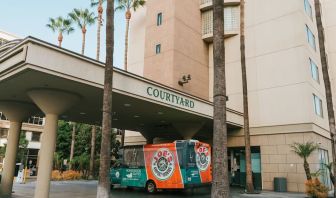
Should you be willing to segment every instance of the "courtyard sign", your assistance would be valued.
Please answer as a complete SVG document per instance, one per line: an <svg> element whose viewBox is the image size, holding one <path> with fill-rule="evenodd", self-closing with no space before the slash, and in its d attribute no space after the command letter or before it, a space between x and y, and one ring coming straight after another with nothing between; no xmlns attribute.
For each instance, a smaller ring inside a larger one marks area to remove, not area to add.
<svg viewBox="0 0 336 198"><path fill-rule="evenodd" d="M183 107L187 107L191 109L192 109L196 106L195 105L194 101L188 99L181 96L176 95L170 92L157 88L155 88L150 86L148 87L147 88L147 95L151 97L154 97L163 101L178 105Z"/></svg>

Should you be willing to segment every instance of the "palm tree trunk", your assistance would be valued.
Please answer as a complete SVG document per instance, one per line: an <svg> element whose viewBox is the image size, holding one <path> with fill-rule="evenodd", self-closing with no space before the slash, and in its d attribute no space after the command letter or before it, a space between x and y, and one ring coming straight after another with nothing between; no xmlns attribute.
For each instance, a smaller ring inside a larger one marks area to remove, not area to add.
<svg viewBox="0 0 336 198"><path fill-rule="evenodd" d="M247 193L253 193L254 189L253 184L252 174L251 161L250 135L249 126L249 122L248 101L247 80L246 66L245 49L245 1L241 0L240 5L240 40L241 62L242 75L243 97L244 119L244 125L245 145L245 149L246 171L246 187Z"/></svg>
<svg viewBox="0 0 336 198"><path fill-rule="evenodd" d="M82 49L81 54L84 55L85 49L85 45L86 35L86 31L85 27L83 27L82 32Z"/></svg>
<svg viewBox="0 0 336 198"><path fill-rule="evenodd" d="M227 101L226 92L225 69L225 58L224 35L224 21L223 0L213 0L213 41L214 49L213 47L214 61L214 96L213 94L214 102L214 114L213 118L214 122L213 141L213 178L211 194L211 198L228 198L230 193L229 191L228 168L227 143L227 135L226 112L226 99Z"/></svg>
<svg viewBox="0 0 336 198"><path fill-rule="evenodd" d="M125 130L121 130L121 147L124 147L125 139Z"/></svg>
<svg viewBox="0 0 336 198"><path fill-rule="evenodd" d="M334 186L335 183L335 178L332 172L332 170L329 170L329 176L331 181Z"/></svg>
<svg viewBox="0 0 336 198"><path fill-rule="evenodd" d="M96 143L95 145L96 139L96 126L93 125L92 127L91 144L90 163L89 172L89 179L93 179L94 177L94 169L95 153L95 149ZM98 11L98 19L97 38L97 43L96 56L96 60L99 61L100 53L100 40L102 21L102 12L103 14L102 0L99 0Z"/></svg>
<svg viewBox="0 0 336 198"><path fill-rule="evenodd" d="M304 168L307 180L311 180L312 179L310 171L310 168L308 163L306 159L304 157Z"/></svg>
<svg viewBox="0 0 336 198"><path fill-rule="evenodd" d="M97 198L108 198L110 191L110 179L109 172L111 160L111 142L112 122L111 124L112 116L112 93L113 67L113 62L114 40L114 0L107 0L106 31L106 61L104 83L103 108L102 133L101 147L100 158L99 181L98 180Z"/></svg>
<svg viewBox="0 0 336 198"><path fill-rule="evenodd" d="M98 20L97 35L97 45L96 58L99 62L100 52L100 38L101 34L102 18L103 9L102 6L102 0L99 0L98 11Z"/></svg>
<svg viewBox="0 0 336 198"><path fill-rule="evenodd" d="M72 167L72 162L74 153L75 139L76 127L76 123L73 123L73 127L72 134L71 142L70 157L70 161L69 168L71 171Z"/></svg>
<svg viewBox="0 0 336 198"><path fill-rule="evenodd" d="M332 151L332 158L333 162L336 163L335 138L336 133L335 122L335 118L333 106L332 96L332 92L329 75L327 62L327 58L325 49L325 45L324 30L321 17L321 7L320 0L315 0L315 10L318 33L320 53L322 68L323 78L325 86L326 97L328 116L329 120L328 118L329 123L331 139ZM333 173L335 176L336 172L336 167L333 163ZM336 197L336 185L334 182L334 197Z"/></svg>
<svg viewBox="0 0 336 198"><path fill-rule="evenodd" d="M93 125L92 127L91 142L90 160L89 171L89 179L93 179L94 177L94 167L95 153L95 149L96 133L96 126Z"/></svg>
<svg viewBox="0 0 336 198"><path fill-rule="evenodd" d="M127 72L128 66L128 40L129 28L129 24L131 16L131 14L130 10L127 10L126 13L126 24L125 39L125 45L124 60L124 68Z"/></svg>
<svg viewBox="0 0 336 198"><path fill-rule="evenodd" d="M63 38L62 32L59 32L58 39L59 45L57 46L61 47L62 46L62 42Z"/></svg>

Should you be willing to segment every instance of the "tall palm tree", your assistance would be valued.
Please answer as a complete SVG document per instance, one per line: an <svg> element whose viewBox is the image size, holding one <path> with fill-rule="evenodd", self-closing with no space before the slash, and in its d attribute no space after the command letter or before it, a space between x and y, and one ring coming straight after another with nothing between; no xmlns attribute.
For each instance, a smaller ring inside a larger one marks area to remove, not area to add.
<svg viewBox="0 0 336 198"><path fill-rule="evenodd" d="M304 160L304 164L303 164L307 180L311 180L312 178L309 165L307 161L307 159L317 148L318 150L318 146L317 144L313 142L299 143L296 142L291 145L291 147L293 152L295 153Z"/></svg>
<svg viewBox="0 0 336 198"><path fill-rule="evenodd" d="M247 80L246 68L245 47L245 0L241 0L240 3L240 44L241 60L242 78L243 94L244 124L245 146L246 171L246 187L247 193L252 193L254 190L252 177L251 156L250 138L249 123L248 101Z"/></svg>
<svg viewBox="0 0 336 198"><path fill-rule="evenodd" d="M107 1L105 0L91 0L91 7L93 7L97 6L97 14L98 12L97 21L97 43L96 56L96 60L99 61L100 57L100 48L101 32L101 28L103 24L103 2ZM89 177L91 180L94 176L93 174L95 155L95 150L96 132L96 127L94 124L92 127L91 140L91 144L90 163Z"/></svg>
<svg viewBox="0 0 336 198"><path fill-rule="evenodd" d="M61 47L63 39L63 35L64 33L69 34L74 31L74 28L72 26L72 21L68 19L64 19L64 18L60 16L56 18L49 18L49 22L46 26L52 30L53 32L57 32L58 34L58 46Z"/></svg>
<svg viewBox="0 0 336 198"><path fill-rule="evenodd" d="M117 11L119 10L126 11L125 14L126 22L125 41L125 45L124 64L124 68L127 72L128 61L127 63L128 53L128 41L129 27L129 23L132 15L131 12L132 8L135 11L140 7L145 5L146 1L147 0L117 0L117 7L114 9Z"/></svg>
<svg viewBox="0 0 336 198"><path fill-rule="evenodd" d="M93 12L91 12L87 9L74 9L69 15L72 20L77 23L78 27L81 29L82 33L82 52L81 50L82 55L84 55L85 47L85 39L87 30L87 26L95 24L96 18Z"/></svg>
<svg viewBox="0 0 336 198"><path fill-rule="evenodd" d="M213 0L213 50L214 58L213 56L214 64L214 96L213 94L214 102L214 113L213 118L214 122L213 141L213 178L211 194L211 198L228 198L230 193L229 191L228 168L227 143L227 135L226 112L226 102L227 98L226 93L225 70L225 56L224 33L224 19L223 0Z"/></svg>
<svg viewBox="0 0 336 198"><path fill-rule="evenodd" d="M103 24L103 10L104 12L103 3L107 0L91 0L91 7L93 7L97 6L97 11L98 15L97 20L98 24L97 25L97 45L96 54L96 58L99 62L100 54L100 41L101 31L101 27Z"/></svg>
<svg viewBox="0 0 336 198"><path fill-rule="evenodd" d="M319 42L320 55L322 68L323 78L325 86L326 98L328 115L328 119L329 123L331 140L332 150L332 157L333 163L336 163L336 154L335 137L336 133L335 122L335 116L333 107L332 92L329 75L328 68L328 64L325 47L325 39L324 30L321 17L321 7L320 0L316 0L314 1L315 5L315 11ZM334 183L334 197L336 197L336 183ZM333 166L333 172L335 176L336 174L336 166Z"/></svg>
<svg viewBox="0 0 336 198"><path fill-rule="evenodd" d="M114 40L114 0L107 0L106 31L106 60L104 82L103 109L102 132L101 148L100 157L100 162L99 177L97 193L97 198L108 198L110 191L110 184L109 173L111 158L111 148L112 114L112 96L113 64Z"/></svg>
<svg viewBox="0 0 336 198"><path fill-rule="evenodd" d="M72 169L72 165L74 153L75 141L76 128L76 124L74 121L72 124L72 131L71 140L70 155L70 163L69 167L70 171Z"/></svg>
<svg viewBox="0 0 336 198"><path fill-rule="evenodd" d="M95 149L96 143L95 145L96 137L96 127L94 124L91 129L91 143L90 156L89 173L89 179L93 179L94 177L94 169L95 153Z"/></svg>

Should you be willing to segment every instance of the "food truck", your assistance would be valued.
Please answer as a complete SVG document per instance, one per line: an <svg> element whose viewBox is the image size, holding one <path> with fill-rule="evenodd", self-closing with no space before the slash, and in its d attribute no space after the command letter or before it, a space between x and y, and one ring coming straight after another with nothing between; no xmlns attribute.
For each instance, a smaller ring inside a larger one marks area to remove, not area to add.
<svg viewBox="0 0 336 198"><path fill-rule="evenodd" d="M183 189L211 183L212 179L211 168L211 148L209 144L203 143L196 140L177 140L172 143L154 144L149 144L141 146L127 146L123 148L120 166L113 167L110 172L111 185L119 184L124 187L136 187L145 188L148 193L153 193L157 191L157 189Z"/></svg>

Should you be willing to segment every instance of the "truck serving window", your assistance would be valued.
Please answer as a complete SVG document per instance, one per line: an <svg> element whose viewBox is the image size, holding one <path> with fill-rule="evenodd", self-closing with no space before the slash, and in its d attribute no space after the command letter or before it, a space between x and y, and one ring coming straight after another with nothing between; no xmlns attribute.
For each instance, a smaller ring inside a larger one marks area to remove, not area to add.
<svg viewBox="0 0 336 198"><path fill-rule="evenodd" d="M131 146L133 147L126 147L124 148L123 161L123 165L124 167L133 168L144 167L145 165L144 160L143 147L135 146Z"/></svg>

